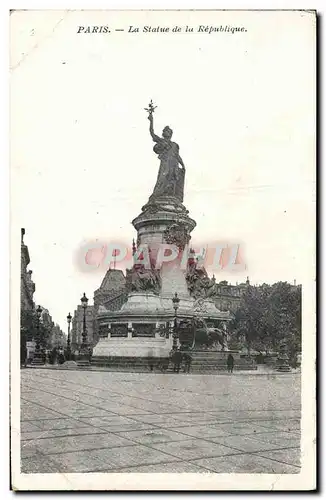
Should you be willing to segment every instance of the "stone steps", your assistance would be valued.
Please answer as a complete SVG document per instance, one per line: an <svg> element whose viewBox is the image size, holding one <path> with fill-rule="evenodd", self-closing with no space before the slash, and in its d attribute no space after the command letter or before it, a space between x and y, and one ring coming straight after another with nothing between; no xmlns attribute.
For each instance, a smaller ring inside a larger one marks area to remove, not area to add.
<svg viewBox="0 0 326 500"><path fill-rule="evenodd" d="M134 357L128 356L124 357L116 356L92 356L92 365L98 366L117 367L140 367L149 366L151 358L141 357ZM153 363L157 363L156 359Z"/></svg>
<svg viewBox="0 0 326 500"><path fill-rule="evenodd" d="M130 371L136 371L140 369L150 370L150 366L153 366L154 371L160 370L159 365L161 363L166 363L166 358L132 357L125 357L111 356L107 357L93 356L92 361L92 366L112 368L117 368L130 369ZM226 371L227 367L225 361L220 359L219 360L201 359L193 359L191 366L191 372L207 372ZM239 359L241 360L235 360L234 366L234 370L256 370L257 366L253 363L250 363L245 360ZM170 361L168 368L164 371L169 372L173 372L173 363ZM181 365L181 372L184 368L184 362Z"/></svg>

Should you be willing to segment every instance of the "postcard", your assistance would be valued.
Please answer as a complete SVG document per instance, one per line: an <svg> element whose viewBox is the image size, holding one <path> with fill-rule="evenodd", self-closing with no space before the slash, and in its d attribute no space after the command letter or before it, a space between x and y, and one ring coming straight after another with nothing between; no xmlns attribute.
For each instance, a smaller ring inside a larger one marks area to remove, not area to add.
<svg viewBox="0 0 326 500"><path fill-rule="evenodd" d="M11 10L10 19L11 333L11 481L13 490L183 491L314 490L316 486L316 265L316 11L305 10Z"/></svg>

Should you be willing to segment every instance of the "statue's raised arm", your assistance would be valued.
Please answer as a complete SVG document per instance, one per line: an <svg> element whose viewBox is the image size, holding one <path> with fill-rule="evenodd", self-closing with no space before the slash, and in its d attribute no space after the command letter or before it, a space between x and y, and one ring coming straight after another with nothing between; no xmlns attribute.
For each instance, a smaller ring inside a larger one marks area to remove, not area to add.
<svg viewBox="0 0 326 500"><path fill-rule="evenodd" d="M162 139L154 133L153 120L153 113L149 113L149 114L148 118L150 122L150 126L149 128L150 134L154 142L160 142Z"/></svg>
<svg viewBox="0 0 326 500"><path fill-rule="evenodd" d="M148 118L150 122L150 126L149 130L152 138L154 142L160 142L162 139L154 133L153 122L153 114L156 108L156 105L155 107L152 100L151 100L148 106L149 107L144 109L148 112Z"/></svg>

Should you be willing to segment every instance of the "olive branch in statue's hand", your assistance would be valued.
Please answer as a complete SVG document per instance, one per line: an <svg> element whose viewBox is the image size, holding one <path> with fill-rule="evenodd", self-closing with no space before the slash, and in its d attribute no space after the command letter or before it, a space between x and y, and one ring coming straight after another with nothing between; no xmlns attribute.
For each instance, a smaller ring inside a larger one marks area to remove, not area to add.
<svg viewBox="0 0 326 500"><path fill-rule="evenodd" d="M148 119L151 120L153 119L153 116L152 116L157 106L154 106L153 101L151 100L148 106L148 108L144 108L149 114Z"/></svg>

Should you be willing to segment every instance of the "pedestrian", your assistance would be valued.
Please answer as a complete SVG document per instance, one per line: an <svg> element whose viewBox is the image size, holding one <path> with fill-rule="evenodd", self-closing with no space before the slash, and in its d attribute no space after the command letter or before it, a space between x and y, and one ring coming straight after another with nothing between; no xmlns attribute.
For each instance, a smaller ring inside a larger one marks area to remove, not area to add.
<svg viewBox="0 0 326 500"><path fill-rule="evenodd" d="M64 355L62 351L59 351L58 356L58 364L60 364L60 365L64 363L65 361Z"/></svg>
<svg viewBox="0 0 326 500"><path fill-rule="evenodd" d="M21 366L26 367L27 365L27 348L25 344L22 344L21 349Z"/></svg>
<svg viewBox="0 0 326 500"><path fill-rule="evenodd" d="M185 366L184 367L184 371L185 373L189 373L190 372L190 368L192 360L190 353L185 353L183 357Z"/></svg>
<svg viewBox="0 0 326 500"><path fill-rule="evenodd" d="M173 372L179 373L180 369L180 367L182 360L182 354L179 349L175 351L172 356L172 360L174 364Z"/></svg>
<svg viewBox="0 0 326 500"><path fill-rule="evenodd" d="M228 355L227 362L227 368L229 373L233 373L234 363L234 359L231 353Z"/></svg>
<svg viewBox="0 0 326 500"><path fill-rule="evenodd" d="M54 347L51 352L50 355L50 364L57 364L57 360L58 356L57 348L55 347Z"/></svg>
<svg viewBox="0 0 326 500"><path fill-rule="evenodd" d="M150 349L148 353L148 364L151 372L153 372L154 368L154 353L153 349Z"/></svg>

